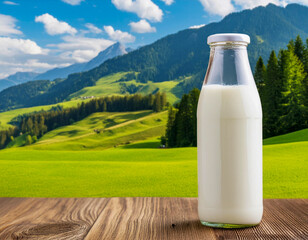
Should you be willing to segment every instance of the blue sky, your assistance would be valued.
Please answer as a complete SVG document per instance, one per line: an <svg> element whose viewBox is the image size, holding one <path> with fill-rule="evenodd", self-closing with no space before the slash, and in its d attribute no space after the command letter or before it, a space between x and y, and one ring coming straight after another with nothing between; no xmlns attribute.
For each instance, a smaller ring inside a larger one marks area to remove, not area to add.
<svg viewBox="0 0 308 240"><path fill-rule="evenodd" d="M289 2L296 2L308 5L308 0L293 1L289 0L179 0L14 0L10 1L0 1L0 79L18 71L31 71L42 72L55 67L62 67L77 62L87 61L96 56L101 51L119 40L128 47L134 48L151 43L160 38L183 29L221 20L226 15L232 12L267 4L271 2L279 5L285 5Z"/></svg>

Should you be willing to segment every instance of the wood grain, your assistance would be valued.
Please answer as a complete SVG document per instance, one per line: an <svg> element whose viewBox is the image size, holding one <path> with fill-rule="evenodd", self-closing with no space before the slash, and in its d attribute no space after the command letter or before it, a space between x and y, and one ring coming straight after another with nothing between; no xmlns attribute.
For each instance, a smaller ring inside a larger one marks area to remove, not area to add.
<svg viewBox="0 0 308 240"><path fill-rule="evenodd" d="M72 198L68 199L42 199L38 198L22 199L0 199L0 239L41 239L48 240L55 239L59 240L64 239L83 239L86 235L101 211L108 202L106 199L88 199L84 198L76 199Z"/></svg>
<svg viewBox="0 0 308 240"><path fill-rule="evenodd" d="M92 199L87 198L75 199L29 199L1 198L0 203L0 239L85 239L89 240L108 239L169 239L217 239L221 240L226 239L308 239L308 199L272 199L264 201L264 215L260 226L244 229L229 230L223 229L215 229L203 226L199 223L197 212L197 199L193 198L126 198Z"/></svg>

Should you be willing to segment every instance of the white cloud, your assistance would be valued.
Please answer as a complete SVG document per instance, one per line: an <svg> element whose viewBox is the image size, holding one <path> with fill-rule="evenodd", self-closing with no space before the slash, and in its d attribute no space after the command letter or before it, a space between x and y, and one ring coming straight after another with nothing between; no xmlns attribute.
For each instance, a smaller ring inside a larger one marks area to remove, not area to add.
<svg viewBox="0 0 308 240"><path fill-rule="evenodd" d="M269 4L270 3L280 6L284 6L284 8L287 4L296 3L302 4L304 5L308 5L308 0L233 0L235 4L241 6L242 9L250 9L254 8L258 6L265 6Z"/></svg>
<svg viewBox="0 0 308 240"><path fill-rule="evenodd" d="M90 23L88 23L84 25L89 29L89 32L93 33L98 34L103 32L101 29Z"/></svg>
<svg viewBox="0 0 308 240"><path fill-rule="evenodd" d="M18 5L20 4L10 1L3 1L4 4L9 5Z"/></svg>
<svg viewBox="0 0 308 240"><path fill-rule="evenodd" d="M145 19L142 19L138 22L132 22L129 24L131 28L131 31L134 32L139 33L143 33L156 32L156 28L151 26Z"/></svg>
<svg viewBox="0 0 308 240"><path fill-rule="evenodd" d="M205 11L212 14L217 15L224 16L234 11L235 11L235 9L231 2L231 0L199 0L203 6Z"/></svg>
<svg viewBox="0 0 308 240"><path fill-rule="evenodd" d="M49 45L49 47L55 47L58 49L56 50L60 52L60 58L64 61L68 61L72 63L75 62L83 62L88 61L93 58L101 51L105 49L111 45L115 43L112 41L102 38L98 38L76 37L66 36L64 37L63 38L64 42L59 44L53 45Z"/></svg>
<svg viewBox="0 0 308 240"><path fill-rule="evenodd" d="M162 20L163 14L162 10L155 4L150 0L112 0L112 2L115 6L117 9L125 11L134 13L136 14L141 18L147 19L154 22L159 22Z"/></svg>
<svg viewBox="0 0 308 240"><path fill-rule="evenodd" d="M2 78L20 71L29 71L42 72L57 67L64 67L77 62L83 62L88 61L96 56L100 52L116 42L102 38L90 38L79 36L63 36L63 42L58 44L51 44L47 46L49 49L42 48L35 43L34 41L4 37L0 37L0 77Z"/></svg>
<svg viewBox="0 0 308 240"><path fill-rule="evenodd" d="M22 32L16 28L16 24L15 24L17 20L13 17L12 16L0 14L0 36L8 36L16 34L22 34Z"/></svg>
<svg viewBox="0 0 308 240"><path fill-rule="evenodd" d="M234 3L241 6L244 9L250 9L254 8L258 6L265 6L271 3L278 5L282 5L282 2L284 1L276 0L234 0Z"/></svg>
<svg viewBox="0 0 308 240"><path fill-rule="evenodd" d="M44 70L58 65L47 63L49 59L48 54L50 50L39 47L34 41L27 39L20 39L8 37L0 37L0 67L1 77L12 74L18 71L25 71ZM36 58L45 58L47 61L41 61Z"/></svg>
<svg viewBox="0 0 308 240"><path fill-rule="evenodd" d="M198 29L205 26L207 24L201 24L199 25L194 25L189 27L189 29Z"/></svg>
<svg viewBox="0 0 308 240"><path fill-rule="evenodd" d="M38 68L45 69L49 69L61 66L67 66L67 64L52 64L44 62L39 61L39 59L27 59L25 62L21 63L12 62L0 61L0 65L3 66L17 68L21 69L19 70L21 71L25 71L25 69L27 69L30 71L35 71L34 69ZM29 68L33 69L31 70L29 70Z"/></svg>
<svg viewBox="0 0 308 240"><path fill-rule="evenodd" d="M160 0L164 2L165 2L166 5L170 5L174 3L174 0Z"/></svg>
<svg viewBox="0 0 308 240"><path fill-rule="evenodd" d="M78 5L83 1L85 0L61 0L64 2L68 4L72 5L76 6L74 5Z"/></svg>
<svg viewBox="0 0 308 240"><path fill-rule="evenodd" d="M276 5L285 7L288 4L293 3L297 3L302 4L307 6L308 4L308 0L218 0L199 0L203 6L205 11L211 14L216 15L222 16L222 17L228 14L237 10L251 9L256 7L259 6L265 6L271 3Z"/></svg>
<svg viewBox="0 0 308 240"><path fill-rule="evenodd" d="M35 22L40 22L44 24L44 27L46 31L49 35L54 35L67 33L72 35L78 32L77 31L77 30L69 25L68 23L61 21L60 21L51 15L47 13L36 17L35 18Z"/></svg>
<svg viewBox="0 0 308 240"><path fill-rule="evenodd" d="M105 31L112 40L124 43L133 42L135 41L135 37L132 35L126 32L123 32L119 30L113 30L115 29L111 26L104 26L104 29Z"/></svg>
<svg viewBox="0 0 308 240"><path fill-rule="evenodd" d="M20 53L33 55L38 54L46 54L48 50L43 49L37 45L34 41L27 39L19 39L7 37L0 37L0 48L1 56L12 56L20 54Z"/></svg>

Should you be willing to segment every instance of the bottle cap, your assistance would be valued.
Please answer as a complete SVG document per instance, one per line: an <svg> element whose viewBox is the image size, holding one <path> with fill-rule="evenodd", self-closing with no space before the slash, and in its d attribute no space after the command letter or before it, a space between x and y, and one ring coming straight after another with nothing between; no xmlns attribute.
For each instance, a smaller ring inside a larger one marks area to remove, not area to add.
<svg viewBox="0 0 308 240"><path fill-rule="evenodd" d="M208 45L209 44L217 42L244 42L248 44L250 43L250 38L249 36L245 34L231 33L225 33L221 34L216 34L208 36L207 41Z"/></svg>

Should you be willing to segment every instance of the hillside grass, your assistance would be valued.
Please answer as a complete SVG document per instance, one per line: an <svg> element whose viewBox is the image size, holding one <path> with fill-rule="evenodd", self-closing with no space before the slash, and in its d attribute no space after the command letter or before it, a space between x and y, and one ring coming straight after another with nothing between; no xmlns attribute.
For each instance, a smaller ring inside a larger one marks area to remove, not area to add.
<svg viewBox="0 0 308 240"><path fill-rule="evenodd" d="M8 148L21 147L25 145L26 141L27 134L26 134L19 136L14 139L13 141L9 142L9 144L5 147Z"/></svg>
<svg viewBox="0 0 308 240"><path fill-rule="evenodd" d="M106 113L96 113L92 114L86 118L71 125L58 128L45 134L36 144L29 146L29 148L43 150L80 150L98 150L117 147L138 141L157 138L164 134L167 120L167 111L156 113L150 110L145 111ZM98 129L100 133L96 133Z"/></svg>
<svg viewBox="0 0 308 240"><path fill-rule="evenodd" d="M67 99L77 99L81 97L86 97L93 96L98 97L103 96L124 95L128 93L122 93L120 84L124 83L128 85L133 84L137 86L141 86L142 87L135 93L139 93L145 95L157 92L157 91L166 92L167 100L172 104L180 100L181 96L184 93L175 87L183 80L178 80L159 82L153 82L149 81L146 83L141 83L134 80L127 81L123 82L119 82L120 79L125 76L129 72L122 72L120 73L112 74L101 78L97 81L95 86L87 87L80 90L75 93L71 94Z"/></svg>
<svg viewBox="0 0 308 240"><path fill-rule="evenodd" d="M34 150L27 147L13 150L9 149L0 151L0 197L126 197L130 196L147 197L197 197L197 152L195 148L157 149L141 148L135 143L135 148L127 149L119 148L100 151L62 151ZM264 158L263 162L264 168L264 198L308 198L308 184L307 175L308 169L307 142L268 145L264 146Z"/></svg>
<svg viewBox="0 0 308 240"><path fill-rule="evenodd" d="M277 144L285 143L298 142L303 142L308 141L308 129L305 129L298 131L282 135L265 139L263 142L264 145Z"/></svg>
<svg viewBox="0 0 308 240"><path fill-rule="evenodd" d="M65 107L63 108L67 108L77 106L77 104L82 102L82 100L71 100L73 101L61 102L63 103L48 105L40 106L25 108L16 109L4 112L0 112L0 130L4 130L12 126L10 123L11 120L19 115L21 115L36 112L43 110L47 111L51 109L53 107L59 105ZM86 101L88 100L83 100Z"/></svg>

